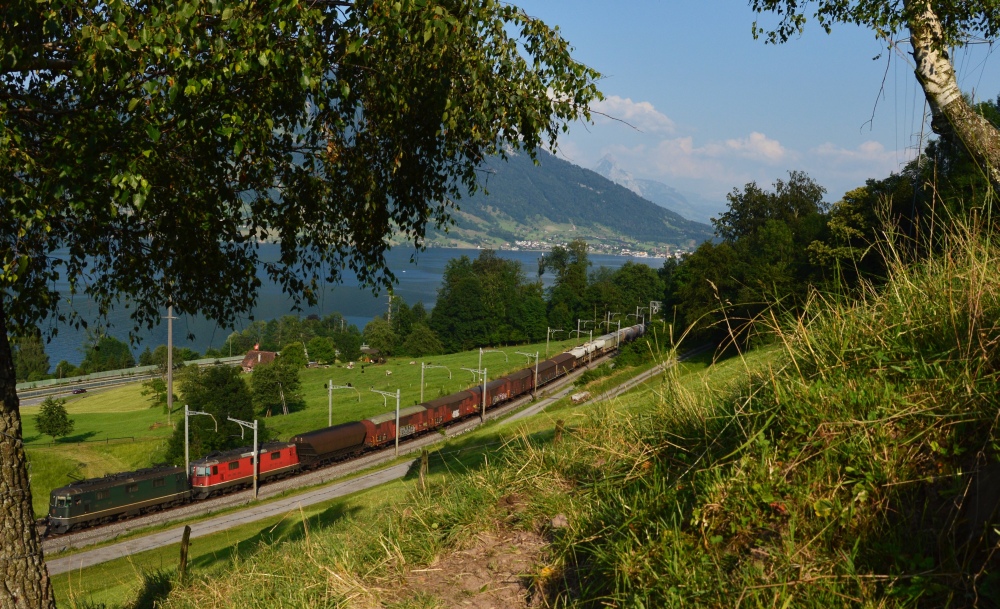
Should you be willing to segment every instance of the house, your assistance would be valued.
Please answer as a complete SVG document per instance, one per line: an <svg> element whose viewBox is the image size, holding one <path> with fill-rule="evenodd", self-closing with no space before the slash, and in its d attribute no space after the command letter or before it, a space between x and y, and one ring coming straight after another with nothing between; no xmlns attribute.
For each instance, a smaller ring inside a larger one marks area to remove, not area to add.
<svg viewBox="0 0 1000 609"><path fill-rule="evenodd" d="M241 365L243 372L247 373L251 372L255 366L272 362L277 358L278 354L275 352L252 349L247 353L242 362Z"/></svg>
<svg viewBox="0 0 1000 609"><path fill-rule="evenodd" d="M379 349L370 347L367 345L362 345L360 349L361 355L361 360L368 363L377 364L384 363L385 359L381 355Z"/></svg>

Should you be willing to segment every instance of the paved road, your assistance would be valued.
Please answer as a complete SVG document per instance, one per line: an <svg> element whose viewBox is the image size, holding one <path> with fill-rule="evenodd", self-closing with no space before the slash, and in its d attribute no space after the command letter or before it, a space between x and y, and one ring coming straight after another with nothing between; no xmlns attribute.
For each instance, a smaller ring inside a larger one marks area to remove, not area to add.
<svg viewBox="0 0 1000 609"><path fill-rule="evenodd" d="M371 488L403 477L412 466L412 462L406 462L353 479L308 492L300 495L279 500L223 515L190 525L192 529L191 538L201 537L240 525L298 510L300 506L307 506ZM179 542L183 533L183 525L168 530L69 556L47 561L50 576L90 566Z"/></svg>

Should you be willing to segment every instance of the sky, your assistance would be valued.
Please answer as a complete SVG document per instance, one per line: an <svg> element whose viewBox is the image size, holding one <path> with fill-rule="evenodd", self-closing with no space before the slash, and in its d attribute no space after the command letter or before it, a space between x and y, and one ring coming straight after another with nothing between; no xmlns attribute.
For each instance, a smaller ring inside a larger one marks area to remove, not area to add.
<svg viewBox="0 0 1000 609"><path fill-rule="evenodd" d="M842 24L829 35L811 21L803 35L782 45L768 45L750 35L756 16L744 0L515 0L527 13L557 27L575 49L574 57L603 74L599 87L607 98L595 108L632 126L595 114L593 124L575 123L559 143L561 157L589 169L610 153L621 167L639 178L653 179L725 206L725 194L750 182L769 188L791 170L802 170L827 189L826 201L834 202L869 178L883 179L914 158L920 142L930 136L923 95L915 79L908 44L892 51L868 29ZM974 93L977 100L995 99L1000 92L1000 57L989 45L979 44L956 50L954 61L962 90ZM761 24L774 23L774 16L762 16Z"/></svg>

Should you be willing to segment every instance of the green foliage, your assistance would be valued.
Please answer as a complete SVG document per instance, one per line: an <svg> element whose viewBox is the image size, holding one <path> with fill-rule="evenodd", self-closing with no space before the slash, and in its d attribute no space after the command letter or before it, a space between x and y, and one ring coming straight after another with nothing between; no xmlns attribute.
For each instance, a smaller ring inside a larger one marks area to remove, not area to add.
<svg viewBox="0 0 1000 609"><path fill-rule="evenodd" d="M753 28L754 37L764 36L769 43L783 43L800 36L810 16L828 33L837 24L863 25L873 30L886 39L893 40L898 38L912 16L926 9L925 5L900 2L874 2L863 0L750 0L750 8L759 14L773 13L779 17L778 24L765 26L755 21ZM960 46L967 43L973 37L994 38L1000 30L1000 16L992 3L980 0L970 2L952 3L934 3L933 8L942 22L945 45Z"/></svg>
<svg viewBox="0 0 1000 609"><path fill-rule="evenodd" d="M308 362L304 346L300 341L286 343L280 352L279 357L285 365L296 368L302 368L306 366Z"/></svg>
<svg viewBox="0 0 1000 609"><path fill-rule="evenodd" d="M256 413L271 417L272 412L283 412L284 407L293 410L301 409L303 405L299 372L301 367L290 363L282 356L274 362L256 366L250 376L250 391Z"/></svg>
<svg viewBox="0 0 1000 609"><path fill-rule="evenodd" d="M143 388L141 394L146 397L147 395L152 407L160 406L166 411L168 400L167 385L164 378L160 377L147 380L142 383Z"/></svg>
<svg viewBox="0 0 1000 609"><path fill-rule="evenodd" d="M311 339L308 343L307 348L310 358L315 361L326 364L333 364L335 361L335 346L333 340L327 337L318 336Z"/></svg>
<svg viewBox="0 0 1000 609"><path fill-rule="evenodd" d="M501 258L492 250L484 249L474 261L465 256L451 260L447 263L435 307L429 324L449 352L484 346L524 342L528 340L537 340L545 335L544 302L540 286L528 282L519 262Z"/></svg>
<svg viewBox="0 0 1000 609"><path fill-rule="evenodd" d="M17 381L36 381L47 377L50 365L48 356L45 352L43 343L40 334L34 333L24 337L19 337L14 339L11 344Z"/></svg>
<svg viewBox="0 0 1000 609"><path fill-rule="evenodd" d="M139 357L139 365L145 366L150 365L157 365L161 370L165 371L167 367L167 349L166 345L159 345L151 351L146 347ZM198 359L202 356L197 352L187 347L173 347L173 360L174 366L182 365L184 362Z"/></svg>
<svg viewBox="0 0 1000 609"><path fill-rule="evenodd" d="M512 5L495 2L405 0L384 6L367 3L223 2L208 3L181 1L146 11L118 1L64 9L22 0L7 6L0 34L5 51L0 61L3 127L0 199L6 203L0 221L0 303L14 334L32 326L59 308L53 285L58 277L95 301L97 316L105 315L124 294L136 325L158 323L165 301L184 314L201 313L225 325L252 310L260 284L258 266L297 300L315 302L320 278L338 280L342 268L358 274L363 283L390 283L384 256L391 232L419 245L428 226L447 222L452 201L477 184L480 160L511 148L532 153L543 145L553 146L563 124L589 116L588 104L598 97L595 72L571 58L569 44L555 31ZM284 243L280 259L260 264L258 243L266 238Z"/></svg>
<svg viewBox="0 0 1000 609"><path fill-rule="evenodd" d="M56 366L54 370L54 374L55 378L63 378L82 375L84 373L77 367L65 360L61 360Z"/></svg>
<svg viewBox="0 0 1000 609"><path fill-rule="evenodd" d="M337 334L334 338L337 350L339 351L339 360L345 362L360 360L360 348L362 344L362 338L356 327L352 326L353 331L345 332Z"/></svg>
<svg viewBox="0 0 1000 609"><path fill-rule="evenodd" d="M722 242L717 244L706 242L680 263L664 271L674 291L664 299L677 313L679 322L684 325L697 324L697 332L703 335L731 335L744 342L748 337L753 323L770 304L781 301L786 310L793 311L804 304L810 289L823 280L824 269L814 265L810 256L812 243L827 239L827 206L822 199L824 189L803 173L792 171L787 181L777 179L773 191L763 190L754 182L728 195L729 207L714 223Z"/></svg>
<svg viewBox="0 0 1000 609"><path fill-rule="evenodd" d="M70 419L65 406L66 401L62 399L55 399L51 397L47 397L41 405L36 420L37 429L41 433L50 436L54 439L66 436L73 432L74 425L74 421Z"/></svg>
<svg viewBox="0 0 1000 609"><path fill-rule="evenodd" d="M89 374L102 371L123 369L133 367L137 364L128 344L114 337L107 335L103 335L95 340L88 338L84 358L79 368L81 374Z"/></svg>
<svg viewBox="0 0 1000 609"><path fill-rule="evenodd" d="M237 424L227 421L227 416L251 422L254 418L253 402L250 391L238 367L219 366L202 369L192 368L187 371L180 384L181 399L192 410L210 413L214 418L206 416L194 416L189 418L191 459L199 458L211 452L244 446L249 446L252 442ZM166 459L173 464L184 464L184 425L182 420L176 427L167 447ZM258 421L259 437L262 442L269 437L262 421Z"/></svg>
<svg viewBox="0 0 1000 609"><path fill-rule="evenodd" d="M422 357L430 355L438 355L444 353L444 347L433 331L426 325L422 323L418 323L413 325L412 331L402 345L402 353L414 357Z"/></svg>
<svg viewBox="0 0 1000 609"><path fill-rule="evenodd" d="M364 342L370 347L378 349L382 357L392 355L396 349L396 345L399 339L393 330L391 324L383 317L377 317L367 324L364 330L363 335Z"/></svg>

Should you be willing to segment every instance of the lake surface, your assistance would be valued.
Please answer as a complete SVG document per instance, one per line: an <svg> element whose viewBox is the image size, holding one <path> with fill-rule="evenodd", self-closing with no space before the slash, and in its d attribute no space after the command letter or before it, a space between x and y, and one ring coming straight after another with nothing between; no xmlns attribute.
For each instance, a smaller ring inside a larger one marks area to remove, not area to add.
<svg viewBox="0 0 1000 609"><path fill-rule="evenodd" d="M387 260L398 281L393 293L403 298L409 306L422 301L429 313L433 307L446 265L449 260L466 255L474 259L480 251L449 248L431 248L415 254L415 263L410 263L413 248L398 248L387 253ZM305 316L312 314L322 316L338 312L361 330L373 318L386 312L388 298L385 292L375 297L370 290L360 288L356 279L352 275L339 285L333 285L321 292L316 306L303 308L298 314ZM211 347L221 347L233 329L223 327L200 316L178 316L174 324L174 344L179 347L189 347L201 353ZM52 366L64 359L77 366L82 360L86 332L66 326L58 326L58 333L46 347ZM253 314L253 319L266 320L296 313L292 310L292 300L281 292L280 286L264 279ZM656 269L662 267L663 259L591 254L592 270L602 266L617 269L630 260L646 264ZM543 251L497 251L497 256L520 262L528 279L533 281L537 276L537 262ZM136 356L147 346L151 349L167 342L166 322L148 331L141 331L138 344L131 345ZM126 341L132 325L126 311L116 310L109 317L109 334ZM92 303L77 294L72 305L78 311L93 310ZM269 248L277 250L277 245L264 244L261 257L266 259ZM541 278L547 288L555 278L550 273ZM237 322L235 330L240 330L251 322L246 318Z"/></svg>

